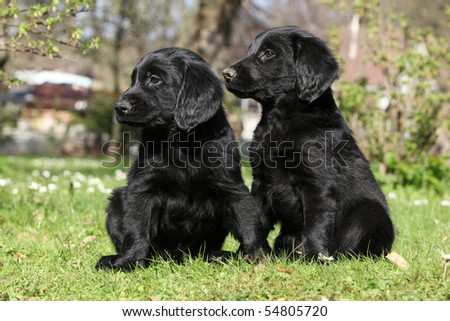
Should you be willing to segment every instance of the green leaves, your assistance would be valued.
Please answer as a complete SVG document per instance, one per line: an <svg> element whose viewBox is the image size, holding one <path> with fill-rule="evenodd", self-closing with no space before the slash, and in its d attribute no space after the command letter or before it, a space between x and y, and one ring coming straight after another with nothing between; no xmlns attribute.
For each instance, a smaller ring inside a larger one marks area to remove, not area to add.
<svg viewBox="0 0 450 321"><path fill-rule="evenodd" d="M17 15L18 15L20 11L18 7L15 5L15 1L10 1L6 7L1 6L3 7L0 10L0 17L8 17L12 18L17 19ZM3 0L0 4L3 5Z"/></svg>
<svg viewBox="0 0 450 321"><path fill-rule="evenodd" d="M83 32L83 30L79 28L74 28L74 29L71 34L71 39L75 40L76 41L80 40L82 36Z"/></svg>
<svg viewBox="0 0 450 321"><path fill-rule="evenodd" d="M449 46L447 39L440 38L431 28L411 28L411 22L405 16L394 13L387 14L379 0L354 1L350 3L344 0L325 1L358 16L366 36L360 38L359 48L364 56L363 61L366 66L373 65L384 78L375 86L368 87L366 83L340 81L336 83L336 96L338 104L348 121L366 155L373 161L383 164L388 174L393 173L401 183L406 185L411 184L418 187L426 185L438 191L443 191L442 184L436 184L449 176L449 170L441 172L439 162L434 162L431 156L431 151L436 142L438 129L447 126L449 122L444 111L450 105L450 95L442 89L449 86L448 79L440 76L448 69L450 61Z"/></svg>
<svg viewBox="0 0 450 321"><path fill-rule="evenodd" d="M47 5L42 4L39 4L35 5L29 6L29 16L32 16L36 18L42 17L47 14L49 10L49 6Z"/></svg>
<svg viewBox="0 0 450 321"><path fill-rule="evenodd" d="M50 41L48 41L47 44L47 52L50 58L51 58L59 53L59 48L56 46Z"/></svg>
<svg viewBox="0 0 450 321"><path fill-rule="evenodd" d="M27 52L50 57L61 57L64 47L72 47L79 48L84 55L89 51L98 48L99 42L99 38L87 39L83 37L83 30L76 25L75 17L80 13L89 10L92 0L69 0L65 1L53 0L47 4L38 4L27 6L16 0L11 0L6 7L4 4L0 10L0 20L6 29L2 36L5 39L1 42L0 51L21 52ZM1 5L5 1L0 1Z"/></svg>
<svg viewBox="0 0 450 321"><path fill-rule="evenodd" d="M75 17L80 13L89 10L92 0L65 0L67 1L53 0L47 4L38 4L27 6L16 0L9 0L7 6L4 5L4 1L0 0L0 21L4 27L4 32L0 34L1 39L0 44L0 51L19 53L30 53L51 58L64 56L64 49L71 48L78 48L83 54L87 54L89 51L97 49L100 42L99 38L85 39L83 29L76 25ZM13 86L19 84L13 79L9 79L5 73L0 74L0 80L4 81L8 86Z"/></svg>
<svg viewBox="0 0 450 321"><path fill-rule="evenodd" d="M27 32L30 31L30 27L26 24L24 23L20 23L18 29L18 37L24 36L27 35Z"/></svg>

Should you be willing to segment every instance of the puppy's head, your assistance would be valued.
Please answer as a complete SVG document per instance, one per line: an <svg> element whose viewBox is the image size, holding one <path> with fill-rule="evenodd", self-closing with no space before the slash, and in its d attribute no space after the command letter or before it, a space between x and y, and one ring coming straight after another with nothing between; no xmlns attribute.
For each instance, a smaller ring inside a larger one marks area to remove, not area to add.
<svg viewBox="0 0 450 321"><path fill-rule="evenodd" d="M115 107L117 120L121 123L137 126L166 126L175 123L180 128L188 131L211 118L221 106L223 92L220 81L214 74L207 63L198 55L186 49L176 48L166 48L147 54L135 67L131 76L131 85L120 97Z"/></svg>
<svg viewBox="0 0 450 321"><path fill-rule="evenodd" d="M230 66L223 71L227 89L240 98L252 98L263 102L268 99L273 100L294 93L300 99L309 103L320 97L338 76L338 65L331 51L322 40L294 26L286 26L267 30L257 36L251 45L246 56Z"/></svg>

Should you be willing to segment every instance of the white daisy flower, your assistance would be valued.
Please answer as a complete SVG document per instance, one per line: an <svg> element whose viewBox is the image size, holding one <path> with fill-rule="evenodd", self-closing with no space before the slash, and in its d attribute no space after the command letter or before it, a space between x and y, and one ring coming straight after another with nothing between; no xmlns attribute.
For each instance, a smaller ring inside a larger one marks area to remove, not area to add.
<svg viewBox="0 0 450 321"><path fill-rule="evenodd" d="M429 203L427 199L416 199L418 200L414 200L413 203L414 205L418 206L423 205L427 205Z"/></svg>
<svg viewBox="0 0 450 321"><path fill-rule="evenodd" d="M73 188L76 189L80 188L81 187L81 183L78 181L73 181L72 184Z"/></svg>
<svg viewBox="0 0 450 321"><path fill-rule="evenodd" d="M10 184L11 182L11 180L9 179L4 178L0 178L0 187L4 187Z"/></svg>
<svg viewBox="0 0 450 321"><path fill-rule="evenodd" d="M46 170L43 170L41 174L42 174L42 176L46 178L50 178L51 175L50 171Z"/></svg>
<svg viewBox="0 0 450 321"><path fill-rule="evenodd" d="M38 190L40 186L40 184L36 182L31 182L28 186L29 189L32 190Z"/></svg>
<svg viewBox="0 0 450 321"><path fill-rule="evenodd" d="M73 175L73 179L74 178L79 181L83 181L82 182L86 181L86 176L79 172L77 172Z"/></svg>
<svg viewBox="0 0 450 321"><path fill-rule="evenodd" d="M90 185L102 185L102 182L100 178L96 177L89 177L87 181L87 184Z"/></svg>
<svg viewBox="0 0 450 321"><path fill-rule="evenodd" d="M397 197L396 193L394 192L389 192L387 195L389 199L396 199Z"/></svg>
<svg viewBox="0 0 450 321"><path fill-rule="evenodd" d="M127 177L126 173L119 169L118 168L115 172L115 178L118 180L122 180L126 179L126 175Z"/></svg>
<svg viewBox="0 0 450 321"><path fill-rule="evenodd" d="M446 207L450 206L450 201L448 200L442 200L440 204L443 206L447 206Z"/></svg>

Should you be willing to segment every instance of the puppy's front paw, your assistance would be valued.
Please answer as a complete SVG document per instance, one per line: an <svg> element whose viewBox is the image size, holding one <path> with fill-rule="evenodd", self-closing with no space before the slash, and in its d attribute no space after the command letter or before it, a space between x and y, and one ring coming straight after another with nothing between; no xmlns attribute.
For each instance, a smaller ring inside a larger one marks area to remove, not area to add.
<svg viewBox="0 0 450 321"><path fill-rule="evenodd" d="M298 248L294 249L293 254L295 257L299 257L300 258L305 256L303 250L304 249L300 246L301 247L296 247Z"/></svg>
<svg viewBox="0 0 450 321"><path fill-rule="evenodd" d="M104 256L100 259L96 265L96 269L101 269L105 271L114 270L119 270L125 272L129 272L133 270L137 267L144 268L148 266L148 261L143 259L137 260L128 260L121 258L117 255L112 255L110 256Z"/></svg>
<svg viewBox="0 0 450 321"><path fill-rule="evenodd" d="M257 262L261 261L263 259L268 257L272 257L273 254L271 249L269 248L264 248L260 247L251 251L245 252L244 253L244 259L248 261Z"/></svg>
<svg viewBox="0 0 450 321"><path fill-rule="evenodd" d="M317 256L317 257L320 262L325 264L330 262L335 260L333 256L329 256L325 255L320 252L319 252Z"/></svg>
<svg viewBox="0 0 450 321"><path fill-rule="evenodd" d="M111 255L109 256L104 256L100 258L100 259L95 266L96 269L101 270L107 271L111 269L114 269L115 262L117 258L117 255Z"/></svg>
<svg viewBox="0 0 450 321"><path fill-rule="evenodd" d="M327 249L322 246L318 246L312 242L305 240L300 248L297 249L297 251L306 257L309 258L317 260L323 263L328 262L333 260L333 257L329 255L329 253L328 249Z"/></svg>
<svg viewBox="0 0 450 321"><path fill-rule="evenodd" d="M221 251L213 251L207 254L206 257L207 262L212 263L214 263L226 261L237 258L237 254L227 251L223 251L219 250Z"/></svg>

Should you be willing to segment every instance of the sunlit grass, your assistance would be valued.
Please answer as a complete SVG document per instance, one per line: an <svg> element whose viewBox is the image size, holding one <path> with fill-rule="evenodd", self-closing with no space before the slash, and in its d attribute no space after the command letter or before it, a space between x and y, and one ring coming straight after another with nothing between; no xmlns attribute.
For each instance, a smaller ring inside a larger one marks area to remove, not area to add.
<svg viewBox="0 0 450 321"><path fill-rule="evenodd" d="M406 189L386 191L397 233L394 249L407 259L410 265L409 270L403 270L387 260L343 260L324 265L308 262L294 262L281 259L264 261L253 265L240 258L226 263L210 264L198 259L187 258L183 264L158 260L147 269L129 273L96 271L93 266L101 255L114 253L104 226L106 204L108 195L113 188L124 184L125 170L117 168L101 168L99 159L62 159L9 157L1 156L0 161L0 297L4 300L147 300L151 298L166 300L415 300L450 300L450 275L445 276L441 253L450 253L450 209L447 205L448 195L440 196L427 192ZM233 250L237 248L237 242L229 236L225 245L226 249ZM251 182L250 169L244 169L246 183ZM274 231L268 238L272 241L276 235Z"/></svg>

